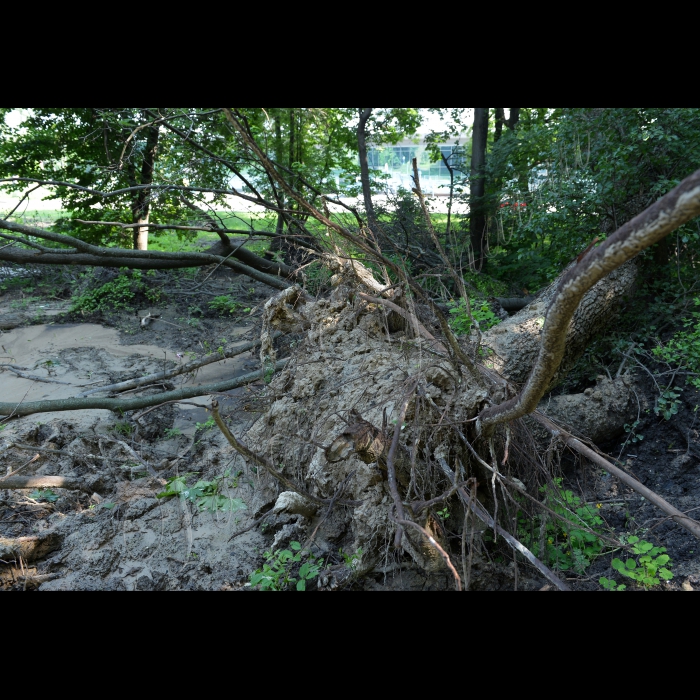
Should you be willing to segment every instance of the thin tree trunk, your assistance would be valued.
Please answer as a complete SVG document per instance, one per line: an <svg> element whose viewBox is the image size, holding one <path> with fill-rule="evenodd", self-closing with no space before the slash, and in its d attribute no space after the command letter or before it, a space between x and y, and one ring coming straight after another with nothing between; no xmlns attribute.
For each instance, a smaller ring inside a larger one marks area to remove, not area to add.
<svg viewBox="0 0 700 700"><path fill-rule="evenodd" d="M484 171L486 156L489 112L488 108L475 108L472 144L470 191L470 238L474 256L474 264L477 271L485 268L485 259L484 254L486 230L486 219L484 207L485 181Z"/></svg>
<svg viewBox="0 0 700 700"><path fill-rule="evenodd" d="M507 126L511 131L515 129L519 121L520 115L520 108L509 108L509 119L505 122Z"/></svg>
<svg viewBox="0 0 700 700"><path fill-rule="evenodd" d="M365 207L369 228L374 231L376 223L376 219L371 196L369 169L367 155L366 132L366 124L370 117L373 108L364 108L359 115L359 121L357 131L358 146L361 176L361 182Z"/></svg>
<svg viewBox="0 0 700 700"><path fill-rule="evenodd" d="M502 135L503 125L506 122L505 117L504 108L495 108L495 116L494 139L494 144L498 141Z"/></svg>
<svg viewBox="0 0 700 700"><path fill-rule="evenodd" d="M155 160L156 161L159 136L159 125L147 127L147 137L141 172L141 185L152 185ZM134 202L133 209L133 223L142 224L148 224L150 211L150 191L141 189ZM148 226L139 226L133 230L133 248L139 250L148 250Z"/></svg>

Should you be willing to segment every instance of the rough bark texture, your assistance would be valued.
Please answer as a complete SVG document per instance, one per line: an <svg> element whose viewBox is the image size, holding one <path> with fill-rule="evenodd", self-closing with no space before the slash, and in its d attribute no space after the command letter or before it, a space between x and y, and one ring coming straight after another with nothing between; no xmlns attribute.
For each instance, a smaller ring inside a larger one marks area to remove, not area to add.
<svg viewBox="0 0 700 700"><path fill-rule="evenodd" d="M361 174L361 182L365 207L368 219L368 224L371 229L375 229L376 219L371 194L369 170L367 154L366 131L366 124L372 113L372 108L364 108L360 114L357 132L358 146Z"/></svg>
<svg viewBox="0 0 700 700"><path fill-rule="evenodd" d="M549 388L553 388L563 379L594 337L603 332L625 306L626 300L634 291L638 270L638 262L633 259L605 277L584 296L567 333L565 358ZM489 360L491 366L511 382L518 385L524 382L532 368L539 351L541 334L546 310L557 288L558 280L547 288L533 301L518 313L486 332L483 337L483 344L495 353Z"/></svg>
<svg viewBox="0 0 700 700"><path fill-rule="evenodd" d="M488 132L489 108L475 108L474 122L472 140L472 150L470 176L470 238L474 256L474 263L477 270L482 269L484 262L484 253L486 230L486 219L483 206L483 201L485 190L484 167L485 167Z"/></svg>
<svg viewBox="0 0 700 700"><path fill-rule="evenodd" d="M588 388L582 393L553 397L543 400L538 407L539 412L554 420L572 433L597 442L609 439L622 432L623 426L627 423L632 423L640 410L634 394L634 379L630 376L623 376L614 380L599 375L595 387ZM540 426L533 426L535 434L544 430ZM549 434L541 435L548 443Z"/></svg>

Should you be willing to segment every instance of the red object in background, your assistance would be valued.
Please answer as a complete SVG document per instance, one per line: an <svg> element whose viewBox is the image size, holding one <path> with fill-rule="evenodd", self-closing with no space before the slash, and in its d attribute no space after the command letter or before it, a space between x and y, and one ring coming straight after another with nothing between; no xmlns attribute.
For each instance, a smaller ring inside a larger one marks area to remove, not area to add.
<svg viewBox="0 0 700 700"><path fill-rule="evenodd" d="M510 201L505 203L501 203L500 208L502 208L512 206L513 209L516 209L518 207L525 207L528 205L524 202L516 202L511 205Z"/></svg>

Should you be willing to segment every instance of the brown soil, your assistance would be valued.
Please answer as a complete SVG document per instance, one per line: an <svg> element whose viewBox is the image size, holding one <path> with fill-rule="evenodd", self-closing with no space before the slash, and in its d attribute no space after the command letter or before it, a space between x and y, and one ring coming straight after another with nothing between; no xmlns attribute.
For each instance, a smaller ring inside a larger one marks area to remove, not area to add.
<svg viewBox="0 0 700 700"><path fill-rule="evenodd" d="M323 450L343 428L351 407L376 426L393 420L405 375L419 368L429 379L434 404L455 416L472 417L483 396L474 390L455 393L455 380L425 343L412 341L385 326L382 313L359 314L340 294L306 306L312 329L276 340L277 358L293 353L295 360L268 386L261 382L217 397L230 430L320 497L331 497L339 481L349 477L347 498L363 499L362 507L335 507L325 521L323 509L302 513L274 482L233 452L217 428L207 427L209 396L158 408L140 417L93 410L34 415L7 421L0 433L0 476L40 456L20 474L67 476L86 484L80 492L57 489L55 503L26 491L0 490L0 588L54 590L247 590L250 573L263 565L263 552L305 540L316 531L313 549L334 575L320 577L323 588L452 590L452 576L416 537L416 557L399 556L388 547L394 527L388 518L390 495L382 471L354 456L330 465ZM176 366L189 352L201 356L260 336L262 307L272 290L226 271L216 274L194 293L171 292L160 306L86 316L69 313L66 299L31 299L15 286L0 296L0 320L10 318L0 336L1 364L11 364L44 381L22 378L6 369L1 375L3 402L72 396L89 388ZM700 501L700 426L695 419L700 396L686 389L680 413L669 422L654 416L651 387L640 393L640 442L617 440L599 445L640 480L683 511L692 511ZM675 579L661 588L689 590L700 586L700 542L603 472L565 455L562 466L565 483L587 500L601 504L600 512L613 532L633 534L668 548ZM477 531L472 589L506 590L542 588L547 582L501 543L483 536ZM157 498L171 478L197 471L187 484L222 477L221 495L243 500L247 507L234 513L201 511L181 498ZM213 382L260 368L260 355L253 351L172 381L173 385ZM563 574L576 589L599 589L599 576L613 577L610 552L597 559L585 575ZM434 519L435 534L459 561L461 521L451 505L451 517ZM250 311L224 315L209 308L208 301L226 293ZM348 577L341 548L345 555L364 551L354 565L364 578ZM161 317L142 329L139 320L149 312ZM266 513L266 522L231 539ZM410 442L415 409L410 408L406 435ZM430 434L434 445L441 441L438 427ZM159 386L145 389L144 393L163 391ZM58 297L71 294L68 283ZM24 538L20 558L17 541ZM205 278L204 270L190 285Z"/></svg>

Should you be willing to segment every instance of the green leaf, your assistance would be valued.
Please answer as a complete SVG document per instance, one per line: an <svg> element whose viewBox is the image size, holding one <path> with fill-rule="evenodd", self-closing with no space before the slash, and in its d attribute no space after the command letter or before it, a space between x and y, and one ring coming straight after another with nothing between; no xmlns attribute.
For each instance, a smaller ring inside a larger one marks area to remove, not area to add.
<svg viewBox="0 0 700 700"><path fill-rule="evenodd" d="M306 579L308 576L310 565L307 561L306 563L305 563L301 566L299 571L299 575L302 579Z"/></svg>
<svg viewBox="0 0 700 700"><path fill-rule="evenodd" d="M294 550L296 551L301 550L301 544L297 541L294 541L290 542L290 547Z"/></svg>
<svg viewBox="0 0 700 700"><path fill-rule="evenodd" d="M637 565L636 561L632 559L627 559L625 563L626 568L630 570L632 570L636 569Z"/></svg>
<svg viewBox="0 0 700 700"><path fill-rule="evenodd" d="M298 591L305 591L306 589L306 582L303 578L297 582L296 589Z"/></svg>

